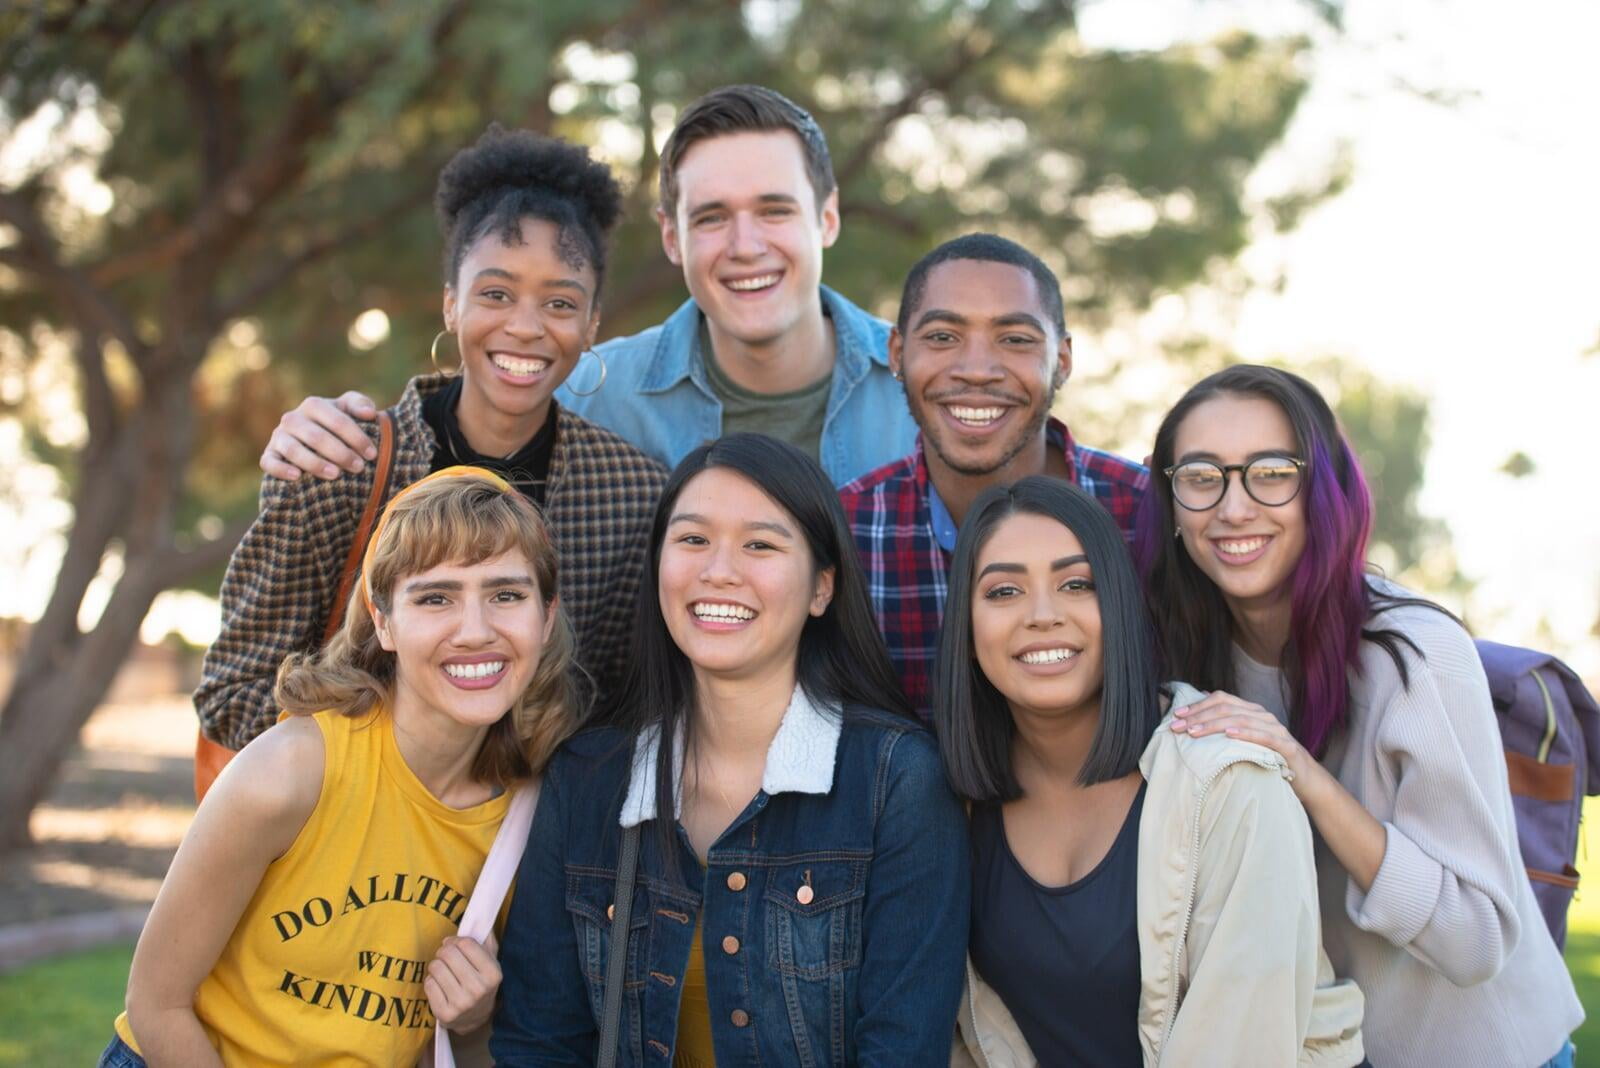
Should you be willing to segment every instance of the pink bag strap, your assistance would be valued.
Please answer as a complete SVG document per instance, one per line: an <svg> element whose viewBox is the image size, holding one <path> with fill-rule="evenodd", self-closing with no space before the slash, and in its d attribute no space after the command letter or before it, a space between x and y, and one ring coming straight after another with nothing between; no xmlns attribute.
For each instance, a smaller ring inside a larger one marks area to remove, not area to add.
<svg viewBox="0 0 1600 1068"><path fill-rule="evenodd" d="M491 932L523 855L539 794L539 783L535 781L518 789L513 796L464 911L457 935L484 941ZM440 1025L434 1033L433 1068L456 1068L446 1028Z"/></svg>

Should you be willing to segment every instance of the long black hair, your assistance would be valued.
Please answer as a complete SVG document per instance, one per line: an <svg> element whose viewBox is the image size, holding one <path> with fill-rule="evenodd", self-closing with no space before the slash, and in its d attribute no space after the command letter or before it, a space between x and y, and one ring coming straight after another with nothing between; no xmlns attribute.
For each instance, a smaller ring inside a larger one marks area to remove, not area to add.
<svg viewBox="0 0 1600 1068"><path fill-rule="evenodd" d="M692 665L671 638L659 601L660 558L667 528L681 491L694 476L713 468L725 468L751 481L796 521L818 571L834 569L833 595L822 615L807 618L799 638L795 678L809 700L821 707L863 706L912 717L871 611L866 585L837 493L818 464L795 446L759 433L735 433L694 449L676 466L661 494L652 523L645 569L639 589L633 636L634 655L615 723L635 737L654 728L660 740L656 770L656 808L663 858L675 856L671 814L676 810L675 739L682 738L684 753L692 751L694 680Z"/></svg>
<svg viewBox="0 0 1600 1068"><path fill-rule="evenodd" d="M972 597L980 553L1002 521L1017 514L1042 516L1070 529L1082 544L1091 569L1101 618L1103 673L1099 723L1078 780L1082 786L1112 780L1132 772L1161 718L1159 684L1151 631L1136 571L1115 521L1090 494L1058 478L1031 475L1007 486L992 487L980 495L960 528L934 672L934 724L949 780L956 793L970 801L1011 801L1023 796L1011 762L1015 727L1008 702L983 672L976 659L972 630Z"/></svg>

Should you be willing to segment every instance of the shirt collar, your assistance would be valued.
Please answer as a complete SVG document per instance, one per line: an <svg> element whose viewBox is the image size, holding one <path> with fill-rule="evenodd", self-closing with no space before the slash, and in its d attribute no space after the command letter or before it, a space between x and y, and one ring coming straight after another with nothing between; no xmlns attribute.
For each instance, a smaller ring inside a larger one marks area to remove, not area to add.
<svg viewBox="0 0 1600 1068"><path fill-rule="evenodd" d="M813 703L798 684L768 750L761 790L769 796L785 793L828 794L832 787L837 747L842 728L840 710ZM635 742L629 786L618 820L623 828L634 826L656 817L656 774L660 740L660 726L654 725L641 732ZM675 816L681 816L681 784L683 760L683 744L681 732L674 739L673 773L677 783Z"/></svg>
<svg viewBox="0 0 1600 1068"><path fill-rule="evenodd" d="M702 313L692 298L685 302L663 322L650 363L639 387L642 392L663 392L688 378L708 391L699 341ZM887 345L875 344L870 327L871 317L825 285L819 287L823 308L832 321L835 333L835 375L852 384L866 374L872 362L887 367Z"/></svg>
<svg viewBox="0 0 1600 1068"><path fill-rule="evenodd" d="M922 469L933 535L938 546L947 553L954 553L958 534L958 527L947 507L940 496L932 479L926 475L926 460L922 452L922 444L919 437L917 448L919 465ZM1066 424L1051 416L1047 421L1046 428L1048 447L1064 454L1069 472L1076 472L1074 460L1074 444Z"/></svg>

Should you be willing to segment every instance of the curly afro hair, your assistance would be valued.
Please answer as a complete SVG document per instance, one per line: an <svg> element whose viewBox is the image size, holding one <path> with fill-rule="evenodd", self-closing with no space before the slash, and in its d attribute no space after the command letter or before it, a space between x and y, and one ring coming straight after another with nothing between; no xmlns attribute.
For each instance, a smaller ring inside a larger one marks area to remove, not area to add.
<svg viewBox="0 0 1600 1068"><path fill-rule="evenodd" d="M557 254L572 267L592 266L599 288L605 274L606 238L623 213L622 192L609 167L590 158L586 148L525 130L508 130L492 123L474 145L458 152L441 171L434 200L445 242L444 267L446 284L454 284L467 250L487 233L496 232L507 246L521 243L521 220L532 217L558 226Z"/></svg>

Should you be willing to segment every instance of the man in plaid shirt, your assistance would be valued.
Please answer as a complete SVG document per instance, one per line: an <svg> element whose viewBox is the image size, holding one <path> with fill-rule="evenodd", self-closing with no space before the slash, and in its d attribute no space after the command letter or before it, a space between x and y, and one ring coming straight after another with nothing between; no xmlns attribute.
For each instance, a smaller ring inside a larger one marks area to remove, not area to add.
<svg viewBox="0 0 1600 1068"><path fill-rule="evenodd" d="M1135 510L1148 482L1141 464L1077 444L1064 424L1048 415L1057 390L1071 373L1071 351L1057 278L1041 260L1014 242L990 234L971 234L943 244L919 261L907 276L897 323L889 340L891 370L902 383L920 435L913 453L865 475L841 489L841 497L867 576L875 613L908 698L924 719L931 711L930 681L958 527L968 508L983 489L1039 473L1069 479L1097 497L1131 540Z"/></svg>

